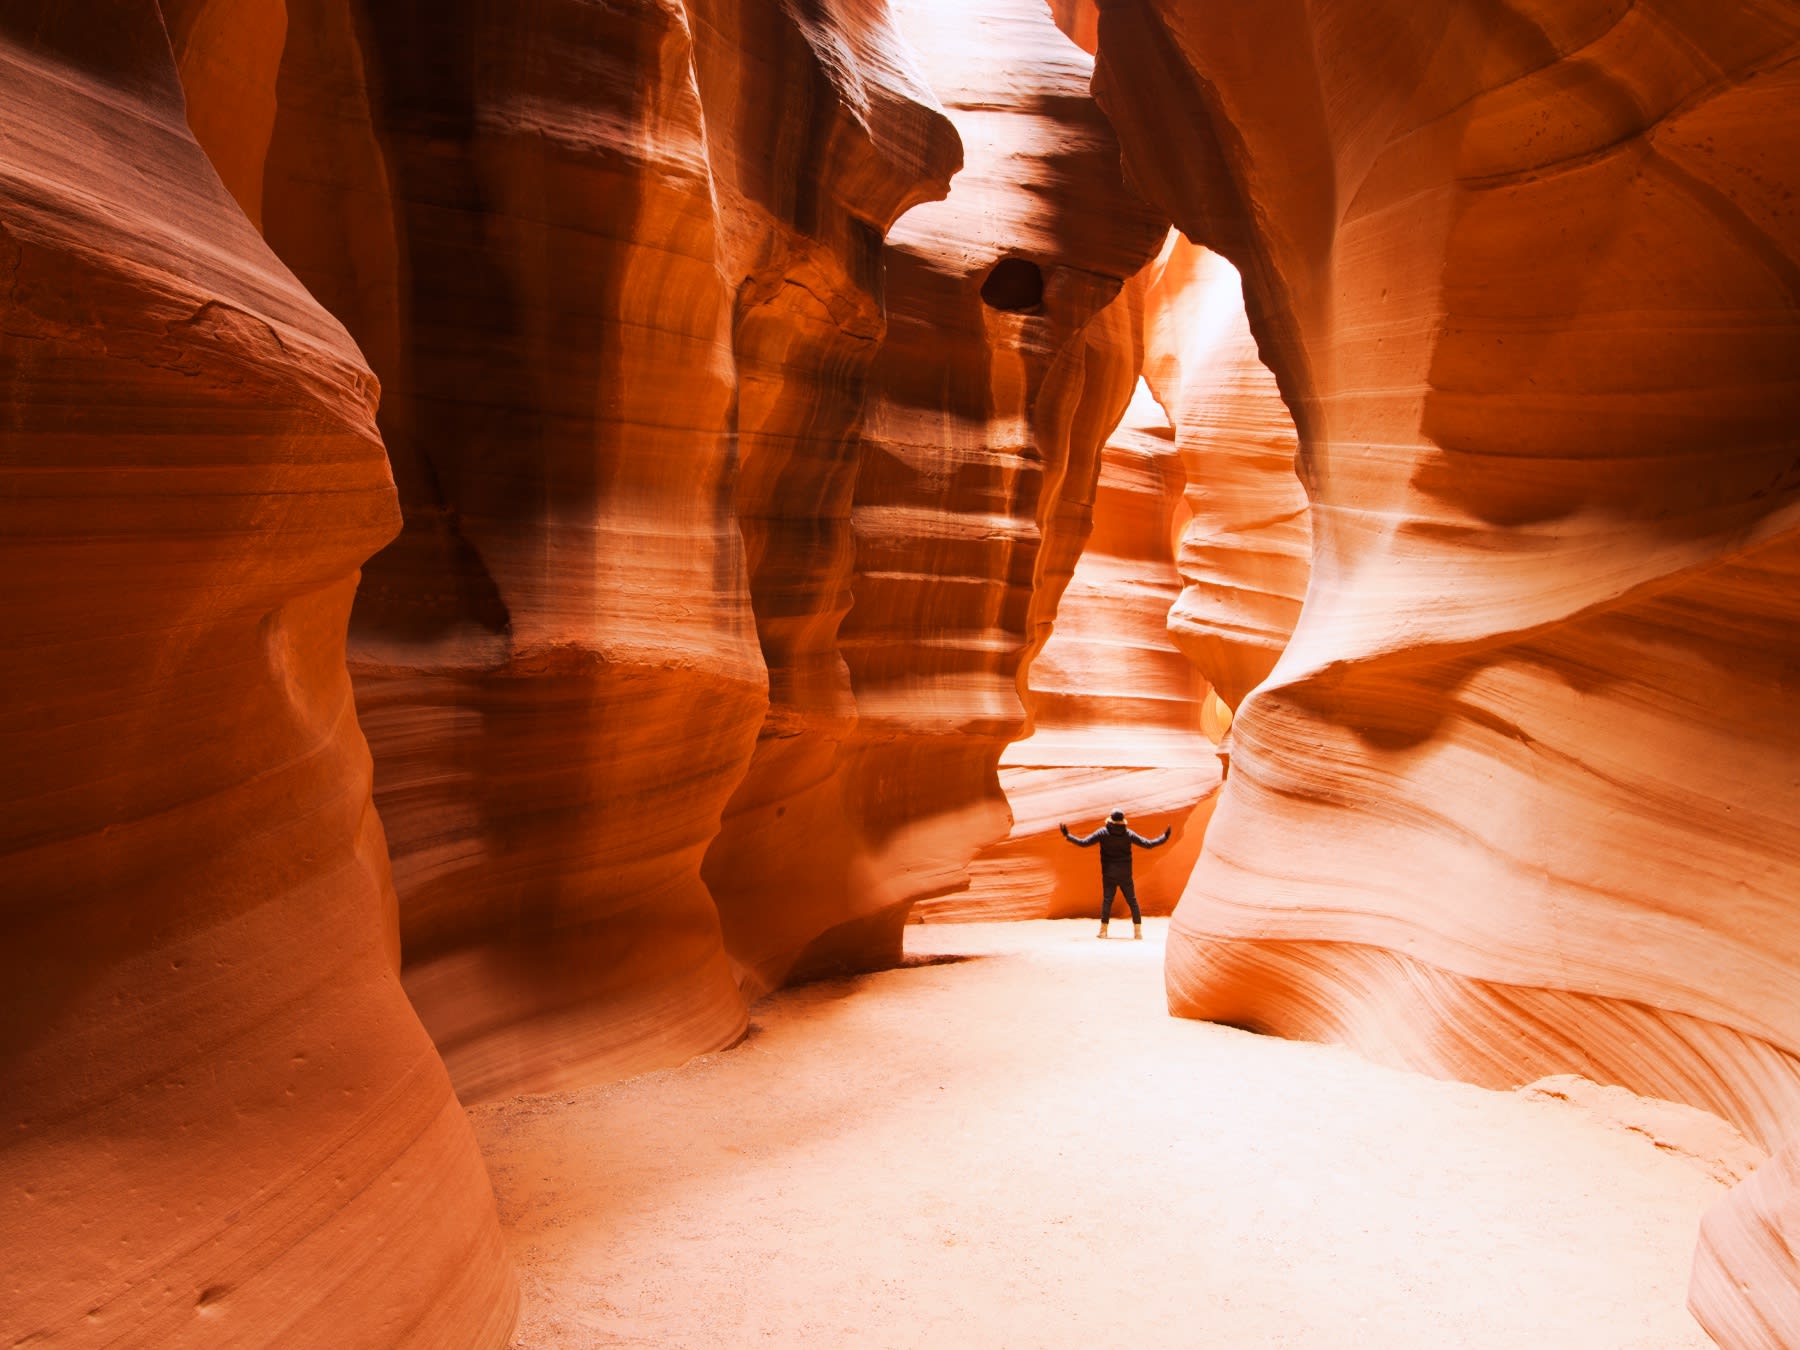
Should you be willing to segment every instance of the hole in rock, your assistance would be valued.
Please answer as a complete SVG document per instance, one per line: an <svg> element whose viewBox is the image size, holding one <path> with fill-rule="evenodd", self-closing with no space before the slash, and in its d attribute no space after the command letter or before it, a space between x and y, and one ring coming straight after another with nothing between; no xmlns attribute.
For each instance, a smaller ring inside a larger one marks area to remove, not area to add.
<svg viewBox="0 0 1800 1350"><path fill-rule="evenodd" d="M222 1285L211 1285L201 1290L196 1299L196 1310L203 1312L209 1312L226 1297L230 1291L228 1286Z"/></svg>
<svg viewBox="0 0 1800 1350"><path fill-rule="evenodd" d="M1007 312L1030 312L1040 309L1044 294L1044 280L1041 267L1025 258L1009 257L998 262L983 282L980 293L984 303L995 309Z"/></svg>

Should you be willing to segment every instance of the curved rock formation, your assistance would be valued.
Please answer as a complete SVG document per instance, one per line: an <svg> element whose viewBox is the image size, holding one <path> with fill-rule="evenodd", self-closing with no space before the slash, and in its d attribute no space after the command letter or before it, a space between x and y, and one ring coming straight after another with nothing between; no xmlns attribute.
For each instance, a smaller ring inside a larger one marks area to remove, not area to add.
<svg viewBox="0 0 1800 1350"><path fill-rule="evenodd" d="M770 679L769 709L747 772L729 801L702 872L718 906L726 949L745 994L752 998L781 982L810 943L855 914L854 901L819 881L844 877L858 840L836 782L837 751L856 720L848 673L837 646L855 553L850 518L869 372L885 330L882 234L915 202L944 196L961 144L880 6L864 14L845 6L836 40L858 54L858 65L841 70L832 61L832 33L796 25L773 7L744 6L737 25L708 24L698 67L706 105L730 109L735 84L753 79L764 97L738 102L742 126L715 120L710 141L715 177L727 199L729 274L742 277L733 327L739 373L736 517L745 541L757 630ZM850 110L872 101L883 115L859 127ZM867 71L862 91L840 86ZM760 11L759 26L741 22Z"/></svg>
<svg viewBox="0 0 1800 1350"><path fill-rule="evenodd" d="M1092 530L1057 609L1054 632L1030 665L1026 701L1032 734L1004 749L998 776L1014 821L1009 837L983 851L972 864L970 890L918 905L915 917L926 920L1068 917L1096 912L1097 855L1071 848L1060 836L1059 822L1085 833L1114 808L1125 809L1139 833L1153 836L1167 824L1176 831L1169 845L1138 856L1134 869L1141 909L1150 914L1170 913L1198 855L1219 777L1219 763L1199 724L1208 686L1170 640L1166 617L1180 590L1173 547L1186 481L1168 418L1141 380L1125 416L1104 447L1092 515Z"/></svg>
<svg viewBox="0 0 1800 1350"><path fill-rule="evenodd" d="M598 7L545 3L503 12L477 6L371 6L356 32L398 255L395 320L385 285L364 293L375 315L344 315L353 332L398 330L381 416L406 521L400 540L370 563L353 618L350 660L400 894L407 988L465 1099L548 1088L675 1061L735 1039L745 1022L698 862L748 758L766 699L741 551L731 514L732 300L722 274L706 138L685 14L670 5ZM335 257L340 273L363 266L364 252L346 246ZM330 235L353 246L361 219ZM270 239L288 247L271 211Z"/></svg>
<svg viewBox="0 0 1800 1350"><path fill-rule="evenodd" d="M1800 1259L1800 1141L1797 1137L1712 1208L1703 1219L1689 1293L1689 1308L1715 1341L1734 1350L1784 1350L1800 1343L1800 1299L1795 1298L1796 1264Z"/></svg>
<svg viewBox="0 0 1800 1350"><path fill-rule="evenodd" d="M852 511L856 550L852 608L841 632L859 720L839 759L843 795L863 846L841 885L826 884L855 904L860 919L827 938L813 957L863 965L897 957L903 920L914 901L962 889L975 848L1005 835L1009 816L994 770L1003 746L1024 731L1021 672L1047 635L1056 600L1079 552L1103 443L1127 404L1140 364L1139 303L1123 286L1154 254L1167 226L1120 183L1117 142L1087 92L1092 62L1058 32L1040 0L906 0L895 13L966 146L967 163L946 201L912 210L889 236L888 336L876 360ZM1008 78L995 80L993 52L1008 53Z"/></svg>
<svg viewBox="0 0 1800 1350"><path fill-rule="evenodd" d="M778 661L777 702L814 699L817 636L787 611L838 609L844 561L810 551L829 504L877 335L880 232L910 203L944 193L957 147L877 9L826 5L799 17L783 6L723 0L602 6L351 6L344 0L294 0L266 190L269 240L361 339L386 387L381 416L407 522L400 539L370 564L353 619L350 659L401 899L407 987L466 1099L571 1084L677 1061L737 1037L745 1012L727 950L756 940L735 909L726 932L699 869L728 799L744 778L769 706L762 647ZM749 519L756 571L745 564L739 516ZM780 554L784 518L807 556Z"/></svg>
<svg viewBox="0 0 1800 1350"><path fill-rule="evenodd" d="M6 647L0 670L0 823L5 1133L0 1139L0 1337L8 1344L503 1345L515 1300L486 1176L448 1078L401 990L393 890L344 666L344 628L359 565L399 524L374 418L375 386L352 341L267 250L189 132L168 34L149 0L102 0L84 7L0 4L0 501ZM199 39L184 46L196 109L230 104L209 81L230 60Z"/></svg>
<svg viewBox="0 0 1800 1350"><path fill-rule="evenodd" d="M1178 564L1183 590L1167 621L1175 643L1204 676L1231 710L1272 671L1296 624L1307 587L1311 554L1311 528L1306 496L1295 472L1298 437L1270 370L1260 362L1246 317L1239 274L1223 257L1174 234L1159 259L1148 292L1145 378L1170 413L1187 473L1189 519L1180 542Z"/></svg>
<svg viewBox="0 0 1800 1350"><path fill-rule="evenodd" d="M1127 401L1139 360L1136 300L1120 293L1166 228L1121 187L1116 144L1086 90L1091 64L1061 36L1036 0L987 0L986 4L896 4L896 21L965 145L966 163L945 201L911 209L889 235L884 288L889 323L869 371L869 406L847 456L829 443L843 423L814 417L808 428L830 452L817 488L826 510L804 514L805 480L797 477L772 519L752 449L739 499L760 573L758 613L775 686L774 708L751 774L735 798L706 865L747 990L759 991L798 971L875 966L898 959L902 924L915 899L960 888L974 849L1007 827L994 769L1002 746L1023 728L1017 681L1079 549L1102 441ZM989 53L1016 53L1019 73L997 82Z"/></svg>
<svg viewBox="0 0 1800 1350"><path fill-rule="evenodd" d="M1137 179L1189 235L1223 251L1243 270L1253 329L1299 426L1315 534L1312 586L1294 639L1235 725L1233 772L1169 942L1171 1007L1295 1035L1341 1037L1385 1058L1495 1084L1568 1070L1717 1110L1769 1145L1800 1119L1798 729L1788 712L1800 649L1800 383L1800 218L1793 211L1799 34L1791 14L1679 4L1586 3L1529 13L1471 3L1424 8L1370 0L1265 5L1252 14L1172 0L1103 9L1099 83Z"/></svg>

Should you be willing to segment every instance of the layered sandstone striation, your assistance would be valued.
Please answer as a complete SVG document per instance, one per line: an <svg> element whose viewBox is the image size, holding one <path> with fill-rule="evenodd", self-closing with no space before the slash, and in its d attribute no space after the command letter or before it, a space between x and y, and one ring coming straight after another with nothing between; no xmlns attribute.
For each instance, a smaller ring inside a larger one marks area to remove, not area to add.
<svg viewBox="0 0 1800 1350"><path fill-rule="evenodd" d="M852 511L856 552L852 607L840 633L859 718L840 755L841 788L864 845L841 889L863 916L847 955L864 962L897 956L902 922L913 902L961 889L975 848L1005 836L1010 818L995 772L1002 747L1026 731L1021 685L1080 552L1104 443L1129 401L1140 363L1140 297L1125 285L1155 253L1167 224L1121 184L1117 141L1087 92L1092 61L1062 36L1038 0L905 0L896 15L966 146L966 164L946 201L911 211L889 236L888 335L876 360ZM1006 75L996 78L993 53L1007 53Z"/></svg>
<svg viewBox="0 0 1800 1350"><path fill-rule="evenodd" d="M1800 1344L1800 1298L1795 1297L1796 1261L1800 1259L1800 1139L1791 1139L1784 1148L1709 1210L1702 1222L1689 1293L1689 1308L1720 1346L1775 1350Z"/></svg>
<svg viewBox="0 0 1800 1350"><path fill-rule="evenodd" d="M970 889L918 905L914 917L926 920L1062 917L1094 913L1098 892L1097 857L1062 840L1059 823L1085 835L1112 809L1124 809L1138 833L1153 837L1167 825L1175 831L1169 844L1138 856L1133 871L1143 912L1169 914L1198 855L1220 770L1213 743L1200 730L1208 685L1170 639L1166 619L1181 587L1173 556L1187 482L1168 417L1141 380L1131 404L1103 450L1089 536L1058 606L1053 634L1029 666L1030 735L1008 746L1000 758L999 780L1014 821L1008 838L982 851L971 867Z"/></svg>
<svg viewBox="0 0 1800 1350"><path fill-rule="evenodd" d="M582 1082L672 1062L731 1041L746 1022L731 948L755 943L738 910L717 908L700 869L727 802L750 770L775 683L776 719L835 716L833 691L816 677L845 570L827 542L867 367L879 333L880 233L912 202L944 193L958 147L878 8L823 6L801 18L782 6L720 0L599 7L541 3L508 13L295 0L265 189L269 240L361 340L385 386L381 417L406 520L400 539L370 564L352 622L350 658L400 895L407 988L466 1099Z"/></svg>
<svg viewBox="0 0 1800 1350"><path fill-rule="evenodd" d="M965 163L946 200L913 208L891 231L885 261L886 329L868 371L868 401L847 461L854 473L828 479L827 511L799 520L791 496L779 531L746 527L772 585L815 587L831 604L800 610L776 588L758 596L766 652L786 604L806 663L771 660L771 673L788 666L750 776L733 801L706 866L748 988L765 989L795 971L880 965L898 958L902 925L915 900L960 889L977 846L1005 834L1008 816L994 771L1002 747L1025 729L1019 673L1048 633L1050 616L1082 545L1103 442L1127 402L1139 367L1139 298L1124 285L1153 253L1166 227L1120 183L1117 144L1087 91L1091 62L1063 38L1035 0L986 0L985 4L896 4L896 22L964 144ZM827 589L798 570L806 556L829 556L848 593ZM1009 52L1009 73L997 79L992 52Z"/></svg>
<svg viewBox="0 0 1800 1350"><path fill-rule="evenodd" d="M1176 1011L1353 1043L1383 1058L1496 1084L1567 1070L1714 1109L1770 1145L1800 1122L1800 930L1793 897L1800 892L1800 731L1788 713L1800 650L1800 385L1800 219L1794 212L1800 23L1783 10L1590 3L1525 14L1467 3L1427 9L1365 0L1264 6L1251 15L1175 0L1102 10L1099 85L1137 181L1195 239L1223 251L1242 269L1253 330L1297 422L1315 539L1310 592L1291 643L1235 724L1233 770L1170 940L1169 996ZM1733 1325L1742 1283L1708 1278L1695 1287L1708 1325ZM1722 1268L1757 1258L1728 1244L1753 1223L1709 1227ZM1757 1182L1760 1212L1780 1207L1781 1172ZM1790 1263L1787 1289L1755 1295L1791 1307L1800 1294Z"/></svg>
<svg viewBox="0 0 1800 1350"><path fill-rule="evenodd" d="M882 7L844 9L837 35L796 24L774 8L744 5L735 27L705 27L698 66L709 109L737 110L742 125L715 117L711 153L730 221L728 273L742 276L733 321L738 380L735 516L744 538L756 628L769 679L769 706L751 758L704 857L703 876L718 907L726 950L747 998L780 984L819 936L857 916L856 899L840 889L861 841L843 802L837 772L839 748L857 720L849 676L837 644L854 562L851 511L870 370L885 333L883 234L898 215L924 198L942 198L962 145ZM853 43L860 63L843 71L834 64L832 41ZM874 98L879 115L859 131L853 112Z"/></svg>
<svg viewBox="0 0 1800 1350"><path fill-rule="evenodd" d="M1186 472L1188 520L1179 544L1178 567L1183 589L1167 620L1174 642L1205 677L1227 708L1235 710L1274 667L1298 620L1309 577L1312 541L1307 496L1296 474L1297 436L1270 369L1261 362L1246 317L1240 276L1224 257L1173 233L1151 274L1146 321L1146 379L1170 414Z"/></svg>
<svg viewBox="0 0 1800 1350"><path fill-rule="evenodd" d="M0 664L1 1056L6 1117L0 1144L0 1337L8 1344L503 1345L515 1300L485 1172L443 1067L402 992L394 892L344 662L344 631L359 565L397 530L394 491L374 421L375 383L351 339L269 251L190 132L168 31L149 0L104 0L91 6L0 5L0 550L6 639ZM176 27L193 109L235 107L243 32L266 33L281 7L242 5L219 36Z"/></svg>

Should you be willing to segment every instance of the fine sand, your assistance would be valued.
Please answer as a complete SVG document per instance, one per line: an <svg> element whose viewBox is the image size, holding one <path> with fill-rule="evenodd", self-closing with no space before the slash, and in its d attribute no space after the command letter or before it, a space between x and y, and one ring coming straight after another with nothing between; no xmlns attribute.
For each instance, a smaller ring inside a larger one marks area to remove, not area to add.
<svg viewBox="0 0 1800 1350"><path fill-rule="evenodd" d="M1607 1095L1610 1117L1566 1102L1447 1083L1375 1066L1340 1048L1286 1042L1166 1016L1161 975L1163 920L1135 944L1125 922L1102 944L1089 921L911 927L908 968L782 992L755 1008L751 1037L734 1049L605 1088L500 1102L472 1111L523 1281L519 1347L1456 1347L1705 1347L1683 1304L1698 1216L1724 1189L1714 1167L1628 1126L1635 1098Z"/></svg>

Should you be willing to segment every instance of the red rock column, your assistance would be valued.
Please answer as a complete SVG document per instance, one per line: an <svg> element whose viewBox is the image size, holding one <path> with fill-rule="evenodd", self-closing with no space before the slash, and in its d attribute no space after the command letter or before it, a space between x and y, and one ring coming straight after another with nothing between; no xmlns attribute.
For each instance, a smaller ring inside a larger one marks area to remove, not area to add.
<svg viewBox="0 0 1800 1350"><path fill-rule="evenodd" d="M1381 1057L1500 1085L1569 1070L1717 1110L1769 1145L1800 1122L1800 820L1792 673L1800 658L1800 219L1790 208L1800 162L1797 36L1791 17L1686 4L1563 6L1531 16L1474 4L1422 7L1366 0L1263 5L1251 14L1177 0L1101 10L1102 98L1120 129L1135 176L1191 236L1222 250L1242 269L1253 328L1298 424L1315 531L1312 585L1292 643L1235 724L1233 771L1169 945L1170 1002L1177 1011L1350 1041ZM1735 1298L1715 1280L1699 1296ZM1777 1297L1800 1307L1800 1281Z"/></svg>
<svg viewBox="0 0 1800 1350"><path fill-rule="evenodd" d="M515 1299L482 1163L444 1070L400 988L394 896L344 665L344 627L359 564L395 532L393 489L374 422L375 387L351 340L270 254L189 133L169 40L153 3L107 0L83 7L0 5L0 560L6 655L0 663L0 898L4 1132L0 1137L0 1340L63 1343L498 1346L507 1340Z"/></svg>

